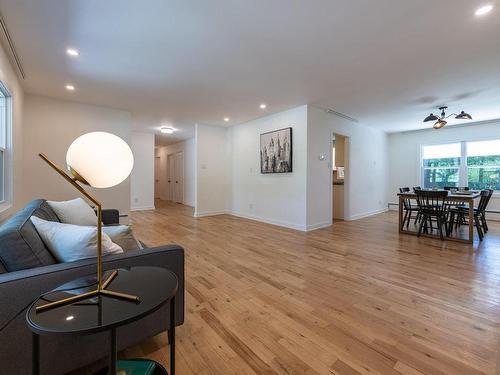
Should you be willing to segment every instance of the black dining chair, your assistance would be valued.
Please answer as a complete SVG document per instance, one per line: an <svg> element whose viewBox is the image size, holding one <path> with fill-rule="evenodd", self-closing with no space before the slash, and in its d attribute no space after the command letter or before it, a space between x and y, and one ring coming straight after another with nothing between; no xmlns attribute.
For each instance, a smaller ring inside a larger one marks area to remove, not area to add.
<svg viewBox="0 0 500 375"><path fill-rule="evenodd" d="M489 229L488 228L486 217L486 209L487 209L492 196L494 192L494 190L492 189L488 189L489 193L488 199L487 199L484 210L482 214L482 221L485 232L488 232Z"/></svg>
<svg viewBox="0 0 500 375"><path fill-rule="evenodd" d="M421 190L421 187L419 186L415 186L414 188L413 186L413 190L416 194L416 190Z"/></svg>
<svg viewBox="0 0 500 375"><path fill-rule="evenodd" d="M406 224L406 228L408 228L411 220L413 215L411 214L416 213L415 218L414 216L415 221L415 225L416 224L418 216L418 206L412 205L411 203L411 199L407 198L404 198L403 200L404 216L401 225L401 230ZM410 188L408 187L402 187L399 189L401 194L402 193L408 193L410 192Z"/></svg>
<svg viewBox="0 0 500 375"><path fill-rule="evenodd" d="M488 230L485 215L486 208L493 193L493 190L481 190L480 201L477 208L474 209L473 218L469 218L469 212L467 208L459 207L450 209L450 216L448 226L448 231L453 228L454 223L456 227L463 224L468 226L468 222L464 219L473 220L474 222L474 226L476 227L480 241L483 241L484 235Z"/></svg>
<svg viewBox="0 0 500 375"><path fill-rule="evenodd" d="M441 240L444 240L443 230L443 226L448 237L447 216L447 210L446 199L448 195L448 191L417 190L415 192L417 196L417 202L421 218L419 229L417 235L420 236L422 232L429 233L429 229L433 231L432 221L435 220L437 224L437 229L439 232Z"/></svg>

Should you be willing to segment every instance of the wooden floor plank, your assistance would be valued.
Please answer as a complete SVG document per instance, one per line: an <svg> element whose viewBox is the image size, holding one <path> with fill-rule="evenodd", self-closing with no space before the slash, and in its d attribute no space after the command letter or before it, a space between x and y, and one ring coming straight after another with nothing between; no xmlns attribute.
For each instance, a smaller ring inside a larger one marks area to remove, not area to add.
<svg viewBox="0 0 500 375"><path fill-rule="evenodd" d="M156 210L131 213L131 222L136 236L150 245L177 243L185 248L186 296L185 324L177 329L178 374L254 374L421 375L495 374L500 337L500 223L491 222L489 232L481 244L476 240L473 245L398 234L396 212L390 212L351 222L337 222L330 227L306 233L226 215L193 219L191 207L159 201ZM140 344L120 354L130 357L142 355L166 362L167 345L165 335L158 339Z"/></svg>

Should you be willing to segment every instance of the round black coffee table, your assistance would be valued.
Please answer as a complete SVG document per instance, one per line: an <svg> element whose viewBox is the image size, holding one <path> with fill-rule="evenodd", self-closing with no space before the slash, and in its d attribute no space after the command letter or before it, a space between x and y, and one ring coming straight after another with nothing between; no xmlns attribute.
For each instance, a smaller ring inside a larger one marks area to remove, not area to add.
<svg viewBox="0 0 500 375"><path fill-rule="evenodd" d="M33 334L33 374L38 375L40 366L39 350L40 344L39 335L80 335L91 334L106 331L110 332L109 374L116 374L117 351L116 344L116 328L138 320L154 312L167 303L170 302L170 325L169 330L170 352L170 375L175 375L175 297L178 287L178 281L176 275L171 271L158 267L132 267L118 270L118 276L113 280L108 289L114 291L135 295L141 299L139 303L102 295L39 312L35 310L37 306L85 292L96 288L96 279L95 275L79 278L65 284L42 296L30 306L27 312L26 319L29 327ZM156 364L155 374L167 373L161 365Z"/></svg>

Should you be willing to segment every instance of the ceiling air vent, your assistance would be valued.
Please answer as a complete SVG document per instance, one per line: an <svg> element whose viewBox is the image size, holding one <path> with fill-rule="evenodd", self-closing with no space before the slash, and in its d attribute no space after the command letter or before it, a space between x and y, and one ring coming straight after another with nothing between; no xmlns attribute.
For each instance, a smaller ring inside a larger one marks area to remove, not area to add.
<svg viewBox="0 0 500 375"><path fill-rule="evenodd" d="M2 43L6 49L12 61L17 68L19 73L24 80L25 78L25 73L22 64L18 55L16 51L12 40L8 30L6 24L2 15L0 13L0 19L1 37Z"/></svg>
<svg viewBox="0 0 500 375"><path fill-rule="evenodd" d="M358 120L349 116L339 112L332 109L326 109L327 114L328 113L336 116L353 122L358 123Z"/></svg>

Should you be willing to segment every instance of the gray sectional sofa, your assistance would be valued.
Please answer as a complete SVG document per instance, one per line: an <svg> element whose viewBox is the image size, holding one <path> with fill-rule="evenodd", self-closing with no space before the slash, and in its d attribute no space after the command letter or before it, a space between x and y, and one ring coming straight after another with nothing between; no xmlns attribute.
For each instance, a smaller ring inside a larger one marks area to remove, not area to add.
<svg viewBox="0 0 500 375"><path fill-rule="evenodd" d="M0 226L0 375L22 375L31 373L32 337L25 321L26 308L41 294L75 278L94 273L96 269L96 259L88 259L67 263L57 263L38 235L30 220L31 215L35 215L46 220L58 221L57 217L45 200L39 199L31 202L22 210L18 212ZM59 375L92 363L102 358L109 351L108 334L103 333L88 336L68 337L41 337L41 374ZM142 249L104 257L104 270L134 266L157 266L169 269L176 273L179 280L179 289L177 297L176 325L181 325L184 320L184 253L182 247L175 245L167 245L158 247ZM151 315L139 321L118 329L117 333L118 349L123 349L166 330L169 323L168 304Z"/></svg>

